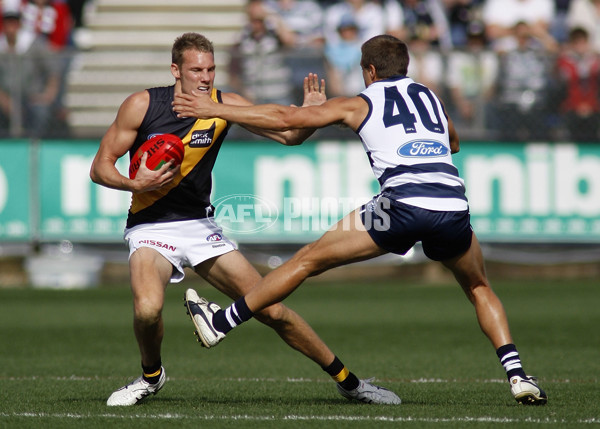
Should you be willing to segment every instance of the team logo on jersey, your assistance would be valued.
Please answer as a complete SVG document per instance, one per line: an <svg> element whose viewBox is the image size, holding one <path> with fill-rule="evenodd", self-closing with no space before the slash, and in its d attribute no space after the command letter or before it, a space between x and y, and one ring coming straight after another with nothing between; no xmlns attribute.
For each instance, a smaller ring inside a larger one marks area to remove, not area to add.
<svg viewBox="0 0 600 429"><path fill-rule="evenodd" d="M190 147L195 148L209 147L213 142L216 126L214 121L211 126L208 130L194 130L191 135L191 139L189 145Z"/></svg>
<svg viewBox="0 0 600 429"><path fill-rule="evenodd" d="M223 238L221 234L217 233L210 234L212 235L207 236L206 240L209 242L217 242L222 240Z"/></svg>
<svg viewBox="0 0 600 429"><path fill-rule="evenodd" d="M429 140L415 140L406 143L398 148L397 152L399 156L406 157L442 157L448 155L449 151L448 147L439 141Z"/></svg>

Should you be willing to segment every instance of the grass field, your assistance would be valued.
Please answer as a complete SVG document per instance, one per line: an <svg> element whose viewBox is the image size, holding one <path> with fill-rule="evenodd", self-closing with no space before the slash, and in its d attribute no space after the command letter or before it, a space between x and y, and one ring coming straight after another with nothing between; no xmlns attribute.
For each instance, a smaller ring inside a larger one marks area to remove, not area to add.
<svg viewBox="0 0 600 429"><path fill-rule="evenodd" d="M169 287L164 313L166 332L162 356L169 380L161 392L137 406L125 408L105 407L105 401L112 391L139 375L139 357L131 326L131 299L127 284L76 291L0 289L0 428L217 427L269 428L442 427L541 427L560 428L600 426L600 283L592 281L496 282L495 289L505 305L526 371L537 376L550 398L546 407L523 407L514 402L494 351L478 328L473 310L458 287L409 283L399 282L309 282L286 301L302 314L351 370L361 377L375 376L379 383L396 391L404 399L401 406L374 406L349 402L337 394L334 384L317 365L287 347L274 333L254 320L231 333L219 347L206 351L196 341L181 299L186 286L198 287L200 293L224 305L230 302L207 285L191 282Z"/></svg>

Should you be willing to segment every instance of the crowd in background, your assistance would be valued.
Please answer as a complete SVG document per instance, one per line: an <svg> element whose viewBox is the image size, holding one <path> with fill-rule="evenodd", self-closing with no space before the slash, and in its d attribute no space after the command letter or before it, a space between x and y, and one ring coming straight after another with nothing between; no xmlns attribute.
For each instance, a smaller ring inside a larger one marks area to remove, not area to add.
<svg viewBox="0 0 600 429"><path fill-rule="evenodd" d="M72 50L76 48L73 37L77 30L83 26L82 16L85 0L0 0L1 9L0 32L0 136L21 135L34 138L58 136L64 136L68 129L68 112L63 103L66 81L66 76L72 56Z"/></svg>
<svg viewBox="0 0 600 429"><path fill-rule="evenodd" d="M257 103L270 102L296 105L302 98L302 78L310 71L326 78L328 96L355 95L364 88L360 65L360 45L375 34L390 33L406 41L410 51L409 76L433 89L445 102L445 106L463 136L481 139L530 141L543 140L600 141L600 0L248 0L245 9L246 23L230 53L228 89L238 92ZM77 47L73 35L74 30L85 25L81 17L85 0L1 0L3 12L0 39L0 134L16 97L23 103L25 129L33 136L44 134L66 115L62 101L67 61L57 61L58 55L42 55L43 51L54 53ZM22 55L27 52L36 52L22 73L28 75L20 89L11 84L11 62L3 58Z"/></svg>
<svg viewBox="0 0 600 429"><path fill-rule="evenodd" d="M344 0L334 1L298 0L249 0L246 10L248 21L232 54L231 71L233 89L257 102L298 103L302 77L309 70L327 77L328 96L355 95L364 88L359 64L361 43L374 35L384 33L396 35L407 42L410 52L409 76L433 89L445 100L446 107L462 134L476 138L512 140L553 140L600 141L600 0Z"/></svg>

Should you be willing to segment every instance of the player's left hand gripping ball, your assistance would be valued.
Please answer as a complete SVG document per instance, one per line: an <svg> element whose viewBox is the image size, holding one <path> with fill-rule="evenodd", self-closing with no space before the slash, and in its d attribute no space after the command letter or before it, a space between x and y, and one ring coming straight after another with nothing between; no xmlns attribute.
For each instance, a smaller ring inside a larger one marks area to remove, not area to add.
<svg viewBox="0 0 600 429"><path fill-rule="evenodd" d="M173 168L181 165L184 155L184 146L180 138L172 134L161 134L149 139L140 146L131 159L129 169L129 178L134 179L140 166L143 154L147 151L148 155L146 162L146 167L151 170L158 170L166 163L173 159Z"/></svg>

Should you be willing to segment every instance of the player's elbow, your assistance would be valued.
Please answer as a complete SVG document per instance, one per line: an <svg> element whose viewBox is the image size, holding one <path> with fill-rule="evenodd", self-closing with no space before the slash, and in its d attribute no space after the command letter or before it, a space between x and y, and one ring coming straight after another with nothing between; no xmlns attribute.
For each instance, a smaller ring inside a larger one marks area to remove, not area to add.
<svg viewBox="0 0 600 429"><path fill-rule="evenodd" d="M275 121L275 129L286 132L287 131L293 130L294 128L293 124L285 117L282 117Z"/></svg>
<svg viewBox="0 0 600 429"><path fill-rule="evenodd" d="M92 182L96 184L103 185L104 185L104 182L100 164L101 164L96 158L92 163L91 168L90 166L89 176Z"/></svg>
<svg viewBox="0 0 600 429"><path fill-rule="evenodd" d="M298 121L296 114L298 108L296 107L281 106L277 113L274 117L276 124L277 129L284 131L288 131L292 130L303 127L298 123Z"/></svg>
<svg viewBox="0 0 600 429"><path fill-rule="evenodd" d="M99 184L99 176L96 168L96 164L97 163L93 162L90 169L89 174L89 176L93 183Z"/></svg>
<svg viewBox="0 0 600 429"><path fill-rule="evenodd" d="M288 146L295 146L300 145L303 143L304 139L301 139L294 136L295 137L291 137L285 138L285 139L282 143L283 145Z"/></svg>

